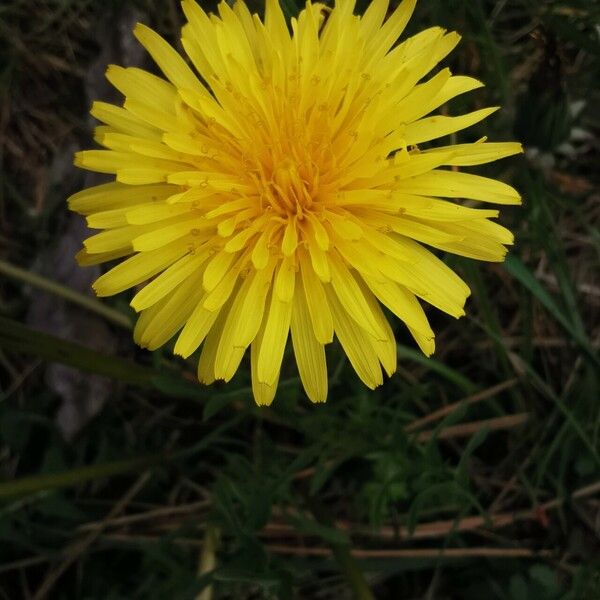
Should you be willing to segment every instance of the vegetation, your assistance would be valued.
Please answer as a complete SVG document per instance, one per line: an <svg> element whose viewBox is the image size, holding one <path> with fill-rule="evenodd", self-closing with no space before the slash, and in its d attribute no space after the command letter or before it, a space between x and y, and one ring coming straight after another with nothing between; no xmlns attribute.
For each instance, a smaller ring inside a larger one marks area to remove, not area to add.
<svg viewBox="0 0 600 600"><path fill-rule="evenodd" d="M456 101L449 111L500 104L504 108L469 136L523 141L527 154L481 170L517 186L525 205L503 210L503 223L516 232L516 245L504 264L481 264L455 257L448 259L473 289L465 318L457 321L429 309L438 349L431 359L424 358L398 326L400 372L373 393L362 386L335 345L328 356L331 389L326 405L311 405L301 392L292 360L287 360L274 406L261 410L253 404L247 367L228 385L203 387L195 383L195 356L188 363L174 358L169 347L151 354L134 347L129 331L133 318L126 294L101 303L89 293L94 271L77 268L72 258L83 235L80 217L69 216L64 198L91 181L71 165L73 149L90 145L89 102L98 95L110 98L101 77L107 62L144 62L129 33L135 19L154 25L176 43L180 24L177 2L152 0L107 3L96 0L5 0L0 7L0 506L0 597L5 598L215 598L372 598L593 600L600 597L600 364L598 188L600 43L597 28L600 4L586 0L421 0L408 32L435 24L461 32L463 41L448 63L453 71L478 77L488 86ZM282 0L290 15L297 10L293 0Z"/></svg>

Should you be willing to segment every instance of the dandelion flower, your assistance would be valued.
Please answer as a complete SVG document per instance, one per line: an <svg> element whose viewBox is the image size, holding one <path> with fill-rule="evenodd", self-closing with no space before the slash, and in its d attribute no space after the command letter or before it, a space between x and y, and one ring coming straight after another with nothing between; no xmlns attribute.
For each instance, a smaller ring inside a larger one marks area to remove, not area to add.
<svg viewBox="0 0 600 600"><path fill-rule="evenodd" d="M139 345L155 350L176 335L175 353L187 358L201 347L197 377L205 383L232 378L249 347L253 392L258 404L272 403L289 335L303 387L311 401L325 401L328 387L325 346L337 338L359 378L373 389L396 370L396 342L382 305L401 320L426 356L434 352L434 336L419 300L459 318L470 288L428 248L487 261L502 261L514 236L494 220L498 210L465 206L463 199L499 204L519 204L519 194L506 183L456 170L519 153L520 144L486 142L439 146L428 144L479 122L497 109L486 108L458 116L435 114L449 99L482 86L474 78L452 75L447 68L431 73L458 43L460 37L435 26L396 44L413 11L415 0L405 0L387 17L389 0L374 0L362 17L354 14L354 0L339 0L333 8L308 2L289 29L277 0L266 0L264 23L239 0L232 8L222 1L217 15L208 15L192 0L181 3L187 20L181 37L187 60L151 29L139 24L134 33L164 74L164 79L139 69L108 66L107 79L125 96L123 107L96 101L90 111L101 123L94 138L104 149L78 152L75 163L85 169L115 175L116 181L81 191L69 199L71 209L87 216L89 227L103 230L87 239L77 259L83 265L123 259L93 284L98 296L108 296L145 283L130 303L140 314L133 336Z"/></svg>

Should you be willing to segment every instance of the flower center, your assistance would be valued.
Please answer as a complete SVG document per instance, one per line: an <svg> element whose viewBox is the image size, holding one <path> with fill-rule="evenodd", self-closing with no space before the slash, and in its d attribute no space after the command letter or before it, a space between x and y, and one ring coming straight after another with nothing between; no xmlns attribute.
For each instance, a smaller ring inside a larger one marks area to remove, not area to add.
<svg viewBox="0 0 600 600"><path fill-rule="evenodd" d="M297 215L301 220L303 217L303 211L312 207L315 189L312 182L308 181L302 176L293 160L289 159L284 159L275 166L270 179L264 187L263 200L266 204L283 216Z"/></svg>

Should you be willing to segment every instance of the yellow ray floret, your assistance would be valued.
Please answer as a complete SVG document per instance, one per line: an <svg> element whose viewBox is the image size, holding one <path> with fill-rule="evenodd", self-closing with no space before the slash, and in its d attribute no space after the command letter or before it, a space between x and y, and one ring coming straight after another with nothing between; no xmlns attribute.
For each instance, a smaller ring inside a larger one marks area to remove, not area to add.
<svg viewBox="0 0 600 600"><path fill-rule="evenodd" d="M124 97L122 107L96 101L91 112L100 122L93 138L102 148L76 153L75 165L114 176L116 181L78 192L69 199L69 208L86 216L89 227L101 230L86 240L77 260L84 266L123 258L93 284L98 296L108 296L142 284L130 303L140 315L133 335L138 344L154 350L176 336L175 353L187 358L199 349L198 378L205 383L232 378L249 348L253 393L258 404L269 405L275 396L289 337L306 395L315 403L327 400L326 345L337 339L362 382L373 389L396 370L396 341L382 306L399 318L426 356L434 352L434 335L420 301L424 301L457 318L463 315L469 287L427 247L486 261L502 261L513 234L493 220L500 213L488 204L519 204L521 198L514 188L497 180L457 170L521 153L519 143L481 141L452 145L430 144L481 121L498 109L492 107L454 116L436 113L448 100L481 87L481 82L435 67L458 44L459 36L434 27L397 43L416 5L414 0L404 0L391 13L387 0L374 0L362 16L355 15L354 0L339 0L333 9L310 1L288 26L277 0L266 0L264 21L251 13L243 2L219 4L218 15L209 15L193 0L181 2L187 21L182 30L183 57L154 31L140 24L133 33L155 61L165 78L137 69L109 65L106 77Z"/></svg>

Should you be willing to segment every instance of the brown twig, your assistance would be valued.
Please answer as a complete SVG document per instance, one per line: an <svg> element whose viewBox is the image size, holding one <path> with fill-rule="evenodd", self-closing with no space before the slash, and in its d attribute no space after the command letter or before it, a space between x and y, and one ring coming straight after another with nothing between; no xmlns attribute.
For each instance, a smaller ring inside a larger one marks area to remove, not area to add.
<svg viewBox="0 0 600 600"><path fill-rule="evenodd" d="M424 442L429 440L436 434L436 439L449 439L466 437L475 433L484 428L491 430L496 430L509 429L521 425L527 421L529 417L529 413L518 413L518 414L464 423L444 428L437 433L433 430L424 431L418 434L417 439L418 442Z"/></svg>
<svg viewBox="0 0 600 600"><path fill-rule="evenodd" d="M518 414L464 423L444 428L437 432L436 439L449 439L466 437L475 433L483 428L487 428L491 430L501 430L516 427L524 423L529 417L529 413L518 413ZM404 431L412 431L426 423L446 415L453 411L465 399L442 409L408 425ZM295 473L293 479L298 480L303 479L312 475L315 471L315 467L309 467ZM434 434L434 430L427 430L418 434L416 439L420 443L430 440ZM334 461L328 461L325 466L331 466ZM503 382L507 389L509 387L508 382ZM475 402L482 398L478 398L471 401ZM511 380L512 386L516 380ZM433 414L436 417L430 418Z"/></svg>
<svg viewBox="0 0 600 600"><path fill-rule="evenodd" d="M518 383L518 379L513 378L482 391L466 397L458 401L443 407L430 413L424 417L418 419L408 424L404 429L407 432L411 432L429 423L440 419L455 411L460 406L464 404L469 405L485 400L513 387Z"/></svg>
<svg viewBox="0 0 600 600"><path fill-rule="evenodd" d="M33 597L33 600L42 600L47 597L58 580L64 573L96 540L102 532L103 528L99 528L94 530L83 538L73 543L67 550L65 558L58 566L47 573L40 586ZM147 482L151 474L149 470L142 474L121 499L114 506L107 515L106 520L110 520L120 513L127 505L141 490Z"/></svg>
<svg viewBox="0 0 600 600"><path fill-rule="evenodd" d="M468 517L458 520L441 520L417 525L411 535L406 527L397 528L386 526L376 529L359 527L351 523L339 520L335 524L338 529L363 536L375 537L381 540L407 540L430 539L444 536L452 532L463 532L475 531L484 527L491 529L504 527L525 520L540 521L540 515L559 507L567 500L563 498L555 498L535 508L509 513L500 513L487 517L478 516ZM530 549L515 549L487 548L482 555L481 548L445 549L441 556L467 557L480 556L498 557L519 556L548 556L544 551L534 554ZM84 530L92 529L96 539L110 542L131 543L148 543L157 542L162 536L156 535L109 533L103 533L104 529L98 529L98 523L90 523L83 526ZM51 557L40 556L21 559L1 566L0 573L36 565L51 560ZM289 535L295 532L294 527L286 523L270 522L262 532L268 536ZM385 549L383 550L367 550L371 556L355 555L359 557L375 557L377 552L384 552L386 557L422 557L409 549ZM570 496L571 500L586 498L600 493L600 481L578 489ZM203 540L186 538L176 538L173 543L186 547L202 549ZM310 551L305 555L325 555L329 552L327 548L318 548ZM440 549L416 549L427 553L426 557L440 556ZM274 553L278 548L289 548L276 544L267 545ZM145 518L155 511L148 511L140 515L131 515ZM299 554L305 553L304 548L297 548L295 552ZM114 524L116 520L107 518L105 522ZM179 507L190 509L194 504Z"/></svg>
<svg viewBox="0 0 600 600"><path fill-rule="evenodd" d="M208 501L200 501L178 506L171 506L150 510L135 514L122 516L114 518L91 522L83 524L78 527L78 531L90 531L112 527L131 525L131 524L179 514L193 513L208 506Z"/></svg>
<svg viewBox="0 0 600 600"><path fill-rule="evenodd" d="M552 556L548 550L537 551L527 548L504 548L482 547L473 547L471 548L454 548L424 549L420 548L410 549L351 549L351 554L357 558L456 558L479 557L529 557ZM270 551L275 553L306 556L329 556L332 551L327 547L302 547L277 544L267 545Z"/></svg>
<svg viewBox="0 0 600 600"><path fill-rule="evenodd" d="M459 519L439 520L417 525L411 533L407 527L398 527L384 526L376 529L361 527L338 519L335 523L336 528L350 533L390 540L412 540L442 537L452 532L463 532L474 531L483 527L494 529L504 527L519 521L540 521L540 516L546 512L558 508L565 502L565 498L555 498L534 508L511 512L499 513L486 516L472 516ZM268 524L264 531L268 535L289 534L294 532L294 527L285 523L276 522ZM569 497L573 500L591 496L600 492L600 481L578 489Z"/></svg>

